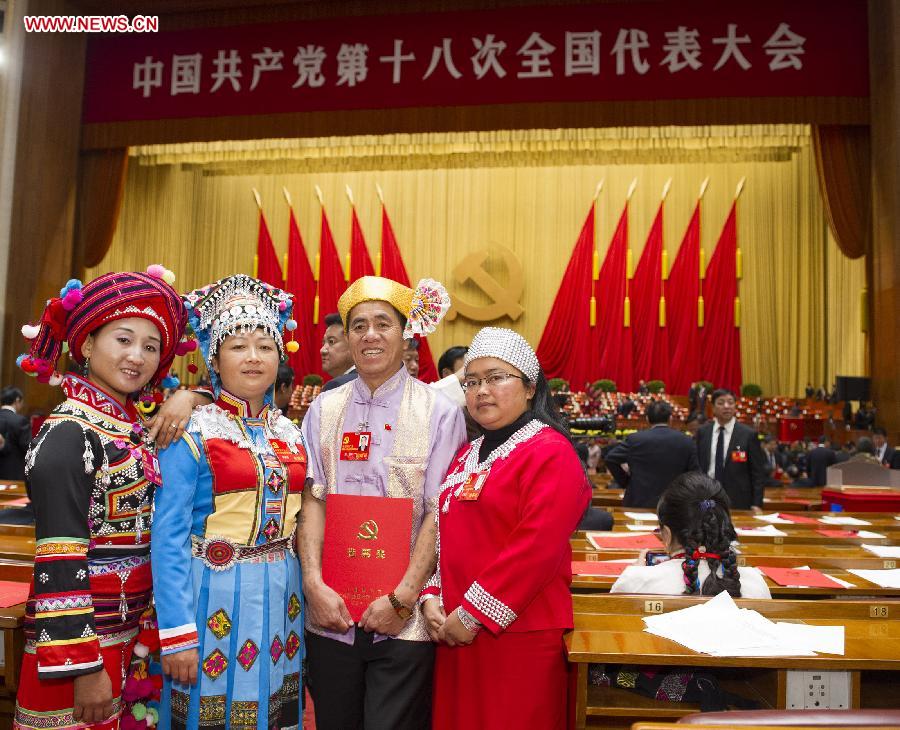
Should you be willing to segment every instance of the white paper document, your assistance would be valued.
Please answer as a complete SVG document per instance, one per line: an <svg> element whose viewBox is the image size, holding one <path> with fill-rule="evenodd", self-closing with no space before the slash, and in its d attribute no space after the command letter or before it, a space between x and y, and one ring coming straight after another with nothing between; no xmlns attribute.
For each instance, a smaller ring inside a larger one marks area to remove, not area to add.
<svg viewBox="0 0 900 730"><path fill-rule="evenodd" d="M772 524L792 524L794 523L790 520L780 517L778 513L774 513L770 514L760 515L756 515L753 517L757 520L763 521Z"/></svg>
<svg viewBox="0 0 900 730"><path fill-rule="evenodd" d="M878 545L862 544L861 547L879 557L884 558L900 558L900 546L884 546Z"/></svg>
<svg viewBox="0 0 900 730"><path fill-rule="evenodd" d="M645 631L674 641L694 651L715 656L813 656L817 652L844 655L844 626L817 626L771 621L756 611L739 608L728 593L724 591L707 602L677 611L644 617Z"/></svg>
<svg viewBox="0 0 900 730"><path fill-rule="evenodd" d="M770 524L762 527L744 528L736 528L736 532L738 536L787 536L787 533Z"/></svg>
<svg viewBox="0 0 900 730"><path fill-rule="evenodd" d="M872 523L861 519L850 516L832 515L827 515L820 518L819 521L825 524L834 525L851 525L864 526L871 525Z"/></svg>
<svg viewBox="0 0 900 730"><path fill-rule="evenodd" d="M884 588L891 588L900 589L900 569L850 569L847 571L867 581Z"/></svg>
<svg viewBox="0 0 900 730"><path fill-rule="evenodd" d="M883 534L875 532L863 530L857 531L857 537L861 538L872 539L884 539L886 536Z"/></svg>
<svg viewBox="0 0 900 730"><path fill-rule="evenodd" d="M649 512L641 512L625 511L623 515L636 522L658 522L658 517L655 513Z"/></svg>
<svg viewBox="0 0 900 730"><path fill-rule="evenodd" d="M645 524L627 524L625 526L627 530L637 532L641 532L646 533L648 530L648 526Z"/></svg>

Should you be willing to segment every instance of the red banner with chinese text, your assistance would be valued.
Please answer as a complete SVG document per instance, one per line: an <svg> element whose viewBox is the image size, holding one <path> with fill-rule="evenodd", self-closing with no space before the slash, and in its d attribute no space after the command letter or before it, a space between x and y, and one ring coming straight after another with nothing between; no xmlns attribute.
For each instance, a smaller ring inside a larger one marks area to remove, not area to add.
<svg viewBox="0 0 900 730"><path fill-rule="evenodd" d="M696 0L677 4L661 12L659 2L614 2L580 6L507 8L476 12L419 13L131 34L96 35L89 40L84 97L85 123L343 110L491 104L744 97L863 97L868 96L867 3L842 0L795 0L792 4L770 0L739 4Z"/></svg>

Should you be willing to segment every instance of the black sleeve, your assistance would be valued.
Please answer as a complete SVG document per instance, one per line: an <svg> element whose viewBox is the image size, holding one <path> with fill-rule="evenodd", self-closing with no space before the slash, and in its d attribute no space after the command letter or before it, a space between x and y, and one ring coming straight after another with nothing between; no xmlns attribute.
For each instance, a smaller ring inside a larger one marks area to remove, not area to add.
<svg viewBox="0 0 900 730"><path fill-rule="evenodd" d="M31 426L30 422L26 417L20 416L20 423L15 429L14 437L18 444L20 449L23 453L27 451L31 440ZM12 432L9 436L13 436Z"/></svg>
<svg viewBox="0 0 900 730"><path fill-rule="evenodd" d="M42 435L33 465L28 474L28 490L34 508L36 547L34 578L36 652L39 678L69 677L96 671L103 666L96 632L87 558L90 536L88 515L96 472L103 460L102 444L95 433L85 430L75 422L67 421L55 426Z"/></svg>
<svg viewBox="0 0 900 730"><path fill-rule="evenodd" d="M604 462L606 466L619 486L626 487L630 480L630 476L622 469L621 464L628 462L628 442L627 439L614 446L604 457Z"/></svg>
<svg viewBox="0 0 900 730"><path fill-rule="evenodd" d="M763 507L764 487L766 479L766 460L762 452L757 433L753 430L748 428L747 448L749 460L750 474L752 493L752 499L751 504L754 506Z"/></svg>

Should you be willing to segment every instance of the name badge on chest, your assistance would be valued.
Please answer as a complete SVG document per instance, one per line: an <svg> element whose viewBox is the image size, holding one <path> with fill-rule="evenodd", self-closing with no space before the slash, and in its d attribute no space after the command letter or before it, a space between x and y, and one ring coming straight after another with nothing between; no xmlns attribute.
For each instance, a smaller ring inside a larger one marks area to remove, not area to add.
<svg viewBox="0 0 900 730"><path fill-rule="evenodd" d="M274 453L278 458L281 464L285 465L293 463L306 463L306 457L303 448L298 446L296 452L292 451L285 441L273 439L270 439L270 444Z"/></svg>
<svg viewBox="0 0 900 730"><path fill-rule="evenodd" d="M367 461L369 457L371 441L371 432L344 432L342 438L340 453L340 460L345 461Z"/></svg>
<svg viewBox="0 0 900 730"><path fill-rule="evenodd" d="M472 473L467 477L457 498L461 501L478 501L483 487L489 474L489 469L488 471Z"/></svg>
<svg viewBox="0 0 900 730"><path fill-rule="evenodd" d="M731 453L731 460L736 463L745 463L748 459L747 452L746 452L739 448Z"/></svg>
<svg viewBox="0 0 900 730"><path fill-rule="evenodd" d="M145 479L149 482L157 486L161 486L161 477L158 459L156 454L145 448L140 449L142 468Z"/></svg>

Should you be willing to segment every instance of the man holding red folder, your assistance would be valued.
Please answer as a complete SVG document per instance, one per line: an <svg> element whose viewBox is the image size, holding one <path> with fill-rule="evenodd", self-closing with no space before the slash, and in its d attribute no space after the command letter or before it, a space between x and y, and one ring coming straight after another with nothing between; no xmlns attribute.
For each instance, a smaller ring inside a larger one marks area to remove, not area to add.
<svg viewBox="0 0 900 730"><path fill-rule="evenodd" d="M430 727L431 693L434 649L416 604L421 588L435 570L435 528L433 513L442 481L457 450L465 440L465 425L461 409L429 386L410 377L403 363L404 339L431 333L449 308L449 298L442 285L430 280L420 281L415 291L382 277L363 277L352 284L338 302L359 378L316 398L301 426L310 449L308 471L313 480L304 493L298 536L307 606L306 621L310 687L319 730L424 730Z"/></svg>

